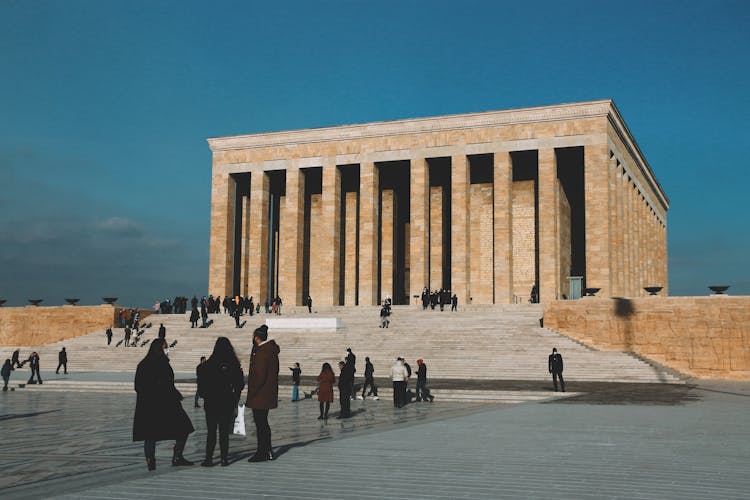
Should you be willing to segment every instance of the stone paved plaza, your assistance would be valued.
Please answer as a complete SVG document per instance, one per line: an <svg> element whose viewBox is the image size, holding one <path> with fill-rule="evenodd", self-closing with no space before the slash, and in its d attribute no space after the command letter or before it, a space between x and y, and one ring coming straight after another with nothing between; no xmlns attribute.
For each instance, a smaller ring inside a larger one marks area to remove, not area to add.
<svg viewBox="0 0 750 500"><path fill-rule="evenodd" d="M701 383L697 385L613 384L587 387L591 392L564 399L509 405L458 403L413 404L402 410L394 410L389 400L353 402L354 419L317 421L317 402L309 400L298 403L284 402L270 415L278 461L250 465L245 459L254 451L254 436L230 438L231 464L228 468L173 468L169 465L170 443L164 442L157 447L158 471L147 473L140 444L130 440L135 395L18 391L0 394L0 440L4 445L0 457L2 498L256 498L670 498L747 498L750 482L747 471L750 460L750 428L747 424L750 407L750 383ZM205 437L202 410L194 409L188 393L184 404L198 430L189 438L186 456L200 461Z"/></svg>

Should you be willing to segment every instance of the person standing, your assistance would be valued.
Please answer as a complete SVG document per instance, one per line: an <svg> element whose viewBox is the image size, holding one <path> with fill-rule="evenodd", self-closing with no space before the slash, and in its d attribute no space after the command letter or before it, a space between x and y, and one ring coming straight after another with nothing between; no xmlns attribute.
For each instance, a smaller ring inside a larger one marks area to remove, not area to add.
<svg viewBox="0 0 750 500"><path fill-rule="evenodd" d="M192 307L190 318L191 328L196 328L197 326L200 315L197 308L196 307Z"/></svg>
<svg viewBox="0 0 750 500"><path fill-rule="evenodd" d="M377 392L377 388L374 381L374 367L368 356L365 359L365 373L364 371L365 380L362 393L360 399L365 399L366 395L369 396L373 394L373 399L379 400ZM366 394L365 393L369 385L370 391Z"/></svg>
<svg viewBox="0 0 750 500"><path fill-rule="evenodd" d="M339 362L339 366L340 372L338 385L340 398L340 413L336 418L338 419L351 418L350 402L352 395L351 390L352 390L354 375L353 365L347 360L346 362L342 361Z"/></svg>
<svg viewBox="0 0 750 500"><path fill-rule="evenodd" d="M393 384L393 399L394 407L401 408L405 405L405 401L406 381L408 380L408 375L405 367L403 358L398 357L391 369L391 376Z"/></svg>
<svg viewBox="0 0 750 500"><path fill-rule="evenodd" d="M258 462L273 460L271 430L268 421L268 414L270 409L277 408L278 404L279 347L274 340L268 338L268 329L267 325L262 325L253 332L253 347L249 366L248 387L246 406L252 409L258 443L256 453L247 461L252 462Z"/></svg>
<svg viewBox="0 0 750 500"><path fill-rule="evenodd" d="M323 419L327 420L330 406L334 398L333 386L335 382L335 375L330 364L326 362L322 364L321 372L317 378L318 384L318 397L320 412L319 420Z"/></svg>
<svg viewBox="0 0 750 500"><path fill-rule="evenodd" d="M298 362L293 367L288 367L292 372L293 391L292 394L292 401L295 402L299 401L299 388L301 376L301 368Z"/></svg>
<svg viewBox="0 0 750 500"><path fill-rule="evenodd" d="M161 324L160 322L160 326L158 330L158 338L165 339L166 339L166 329L162 322Z"/></svg>
<svg viewBox="0 0 750 500"><path fill-rule="evenodd" d="M111 345L112 336L113 336L112 328L107 328L106 332L105 333L107 337L107 344L108 346Z"/></svg>
<svg viewBox="0 0 750 500"><path fill-rule="evenodd" d="M552 375L554 388L557 393L558 387L557 380L559 376L562 392L565 392L565 385L562 373L563 373L563 360L562 356L558 353L556 348L553 348L552 352L549 356L548 361L548 365L549 371Z"/></svg>
<svg viewBox="0 0 750 500"><path fill-rule="evenodd" d="M27 361L30 363L31 375L28 381L29 384L35 384L33 383L43 384L40 374L40 358L37 352L33 351ZM33 380L36 373L37 382Z"/></svg>
<svg viewBox="0 0 750 500"><path fill-rule="evenodd" d="M4 383L3 392L7 391L8 389L9 378L12 370L11 360L6 358L5 362L0 370L0 374L1 375Z"/></svg>
<svg viewBox="0 0 750 500"><path fill-rule="evenodd" d="M454 293L451 298L451 310L452 312L457 311L457 307L458 301L457 295Z"/></svg>
<svg viewBox="0 0 750 500"><path fill-rule="evenodd" d="M353 353L351 348L347 348L346 364L349 365L349 369L351 370L351 387L349 393L350 399L354 400L355 388L355 384L354 379L356 371L356 357Z"/></svg>
<svg viewBox="0 0 750 500"><path fill-rule="evenodd" d="M57 368L56 370L56 374L60 374L59 373L60 366L64 368L64 374L67 374L67 360L68 362L66 348L62 346L62 350L58 353L58 359L59 363Z"/></svg>
<svg viewBox="0 0 750 500"><path fill-rule="evenodd" d="M310 295L309 294L306 300L306 304L308 309L308 311L311 315L312 311L312 299Z"/></svg>
<svg viewBox="0 0 750 500"><path fill-rule="evenodd" d="M240 322L240 318L242 313L242 309L238 303L232 303L233 307L232 314L235 320L235 327L237 328L241 328Z"/></svg>
<svg viewBox="0 0 750 500"><path fill-rule="evenodd" d="M172 466L188 466L194 464L183 457L183 452L188 436L195 430L181 403L183 397L174 384L174 374L165 351L167 347L165 340L156 338L152 341L147 354L137 367L134 384L137 397L133 428L133 441L144 441L144 451L148 470L152 471L156 469L155 452L156 442L163 440L175 440L172 461Z"/></svg>
<svg viewBox="0 0 750 500"><path fill-rule="evenodd" d="M206 356L201 356L199 363L196 367L196 384L198 379L199 374L199 370L202 364L204 364L206 360ZM196 392L194 398L194 407L196 408L200 408L199 402L200 394L200 390L196 387Z"/></svg>
<svg viewBox="0 0 750 500"><path fill-rule="evenodd" d="M232 417L237 408L241 393L245 386L244 375L232 344L226 337L218 337L213 352L208 360L198 366L197 370L198 380L198 392L204 399L204 409L206 418L207 432L205 459L200 465L206 467L213 465L213 455L216 443L216 432L218 426L221 462L221 466L228 466L228 444L230 428L234 420Z"/></svg>
<svg viewBox="0 0 750 500"><path fill-rule="evenodd" d="M126 327L124 330L124 347L129 347L130 340L132 332L131 331L130 327Z"/></svg>
<svg viewBox="0 0 750 500"><path fill-rule="evenodd" d="M423 400L432 402L434 398L427 390L427 367L422 358L417 360L418 368L417 372L416 395L416 401L418 402Z"/></svg>

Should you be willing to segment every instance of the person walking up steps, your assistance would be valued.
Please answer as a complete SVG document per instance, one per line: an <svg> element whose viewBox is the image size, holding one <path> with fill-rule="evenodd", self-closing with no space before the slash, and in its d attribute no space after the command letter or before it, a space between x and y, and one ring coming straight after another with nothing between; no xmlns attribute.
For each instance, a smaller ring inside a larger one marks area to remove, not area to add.
<svg viewBox="0 0 750 500"><path fill-rule="evenodd" d="M379 400L377 392L377 388L374 381L374 367L371 362L369 357L365 357L365 374L364 372L365 379L362 394L359 399L365 399L366 396L372 395L374 400ZM369 385L370 390L366 395L365 393Z"/></svg>
<svg viewBox="0 0 750 500"><path fill-rule="evenodd" d="M60 374L59 373L60 366L64 368L64 374L67 374L67 360L68 362L66 348L62 346L62 350L58 353L58 358L59 362L58 366L56 370L56 374Z"/></svg>

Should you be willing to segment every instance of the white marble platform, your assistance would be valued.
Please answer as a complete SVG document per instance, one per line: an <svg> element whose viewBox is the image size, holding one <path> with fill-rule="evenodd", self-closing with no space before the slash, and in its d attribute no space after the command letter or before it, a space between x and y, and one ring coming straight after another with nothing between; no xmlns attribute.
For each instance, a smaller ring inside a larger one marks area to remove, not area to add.
<svg viewBox="0 0 750 500"><path fill-rule="evenodd" d="M301 329L308 330L329 330L343 328L343 322L337 317L331 317L323 318L319 317L313 318L293 317L287 318L266 318L265 323L271 331L275 329L297 330Z"/></svg>

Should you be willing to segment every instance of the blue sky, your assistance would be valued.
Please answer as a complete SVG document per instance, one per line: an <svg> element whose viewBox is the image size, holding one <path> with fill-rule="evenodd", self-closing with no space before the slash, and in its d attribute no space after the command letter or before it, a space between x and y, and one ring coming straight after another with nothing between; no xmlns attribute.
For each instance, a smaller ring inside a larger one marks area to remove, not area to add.
<svg viewBox="0 0 750 500"><path fill-rule="evenodd" d="M211 157L206 137L613 98L672 202L668 217L671 294L705 294L708 284L730 284L735 294L750 294L750 225L747 221L749 114L750 3L745 1L607 2L395 1L238 2L134 1L4 1L0 6L0 297L17 306L36 296L53 305L72 295L92 304L112 294L125 304L146 305L161 297L205 292L207 284Z"/></svg>

